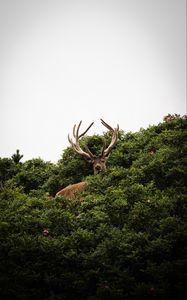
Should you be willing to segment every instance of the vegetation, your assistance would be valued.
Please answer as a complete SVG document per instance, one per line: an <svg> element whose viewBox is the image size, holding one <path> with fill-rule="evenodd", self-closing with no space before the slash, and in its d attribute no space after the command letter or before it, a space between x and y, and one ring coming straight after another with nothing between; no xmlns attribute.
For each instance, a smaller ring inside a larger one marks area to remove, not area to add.
<svg viewBox="0 0 187 300"><path fill-rule="evenodd" d="M172 299L183 300L187 299L186 285L187 277L187 259L186 254L187 242L187 185L187 119L178 115L169 115L164 118L164 122L135 133L128 133L120 132L119 142L108 160L108 167L107 172L93 176L92 167L69 148L65 149L61 160L55 165L49 162L45 162L41 159L34 159L22 163L19 151L10 158L0 158L0 298L4 300L80 300L97 300ZM71 184L86 178L89 184L87 189L75 200L70 200L60 197L52 198L61 187ZM100 149L102 140L100 136L82 138L82 143L89 143L91 150L96 152Z"/></svg>

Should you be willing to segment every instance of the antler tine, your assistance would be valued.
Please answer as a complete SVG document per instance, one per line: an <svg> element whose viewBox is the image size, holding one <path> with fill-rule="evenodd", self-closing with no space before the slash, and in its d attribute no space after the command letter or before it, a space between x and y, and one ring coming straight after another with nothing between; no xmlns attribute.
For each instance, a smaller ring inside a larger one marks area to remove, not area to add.
<svg viewBox="0 0 187 300"><path fill-rule="evenodd" d="M113 132L114 130L111 126L106 123L103 119L100 119L102 124L103 125L108 129Z"/></svg>
<svg viewBox="0 0 187 300"><path fill-rule="evenodd" d="M71 145L74 146L74 144L71 138L70 137L69 133L68 135L68 140Z"/></svg>
<svg viewBox="0 0 187 300"><path fill-rule="evenodd" d="M79 140L81 136L82 137L90 128L93 124L94 122L91 123L88 127L83 133L79 135L79 131L82 121L80 121L77 127L77 130L76 128L76 124L74 125L73 130L73 136L75 140L75 143L70 137L68 133L68 140L72 146L75 151L79 154L83 156L88 159L92 159L93 157L93 155L89 149L88 148L86 153L83 149L82 150L79 144Z"/></svg>
<svg viewBox="0 0 187 300"><path fill-rule="evenodd" d="M88 153L89 153L92 158L94 158L95 157L88 147L89 146L85 145L85 148Z"/></svg>
<svg viewBox="0 0 187 300"><path fill-rule="evenodd" d="M94 123L93 121L83 133L79 135L79 131L82 121L82 119L79 123L79 124L78 126L76 131L76 124L74 125L73 130L73 135L75 139L79 138L78 139L87 133L87 132Z"/></svg>
<svg viewBox="0 0 187 300"><path fill-rule="evenodd" d="M93 121L88 127L79 137L79 138L86 134L88 130L89 130L94 123ZM82 122L82 121L81 120L81 122ZM79 127L80 127L80 126L79 125Z"/></svg>
<svg viewBox="0 0 187 300"><path fill-rule="evenodd" d="M76 123L73 128L73 137L76 138L76 131L75 133L76 127Z"/></svg>
<svg viewBox="0 0 187 300"><path fill-rule="evenodd" d="M113 129L109 124L108 124L103 120L101 118L101 123L108 129L112 132L112 139L109 145L105 150L103 145L102 153L105 157L108 156L108 155L111 151L117 142L118 135L119 129L119 125L116 126L118 127Z"/></svg>
<svg viewBox="0 0 187 300"><path fill-rule="evenodd" d="M100 119L102 124L108 129L113 132L114 132L115 129L114 129L102 119ZM119 126L117 123L117 128L116 128L119 132Z"/></svg>
<svg viewBox="0 0 187 300"><path fill-rule="evenodd" d="M78 127L77 128L76 130L76 124L74 125L73 130L73 135L75 139L78 137L79 129L81 125L82 121L82 119L79 123Z"/></svg>
<svg viewBox="0 0 187 300"><path fill-rule="evenodd" d="M104 151L106 147L106 141L103 137L103 144L101 152L101 157L104 156Z"/></svg>
<svg viewBox="0 0 187 300"><path fill-rule="evenodd" d="M113 148L116 144L117 143L118 133L117 129L113 129L115 130L113 134L111 142L108 147L108 148L104 150L104 156L108 156Z"/></svg>

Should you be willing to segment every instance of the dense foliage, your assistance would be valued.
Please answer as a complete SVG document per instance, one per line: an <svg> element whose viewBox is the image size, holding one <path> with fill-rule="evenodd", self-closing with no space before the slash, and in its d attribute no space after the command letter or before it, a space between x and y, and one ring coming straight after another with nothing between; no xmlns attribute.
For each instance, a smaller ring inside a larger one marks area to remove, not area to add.
<svg viewBox="0 0 187 300"><path fill-rule="evenodd" d="M187 279L187 259L186 255L187 225L186 221L187 213L187 155L187 118L176 115L168 115L161 124L144 129L136 133L128 133L120 132L119 141L108 162L108 168L105 173L92 176L92 167L69 148L64 151L62 158L56 165L39 159L35 159L21 163L22 156L18 151L10 158L0 158L0 298L4 300L62 300L145 299L172 299L183 300L187 299L186 285ZM89 184L87 189L75 200L70 200L60 197L53 198L58 189L68 184L79 181L84 178ZM83 145L87 142L92 151L99 151L102 141L101 136L85 137L82 141ZM108 134L104 134L105 138L109 138Z"/></svg>

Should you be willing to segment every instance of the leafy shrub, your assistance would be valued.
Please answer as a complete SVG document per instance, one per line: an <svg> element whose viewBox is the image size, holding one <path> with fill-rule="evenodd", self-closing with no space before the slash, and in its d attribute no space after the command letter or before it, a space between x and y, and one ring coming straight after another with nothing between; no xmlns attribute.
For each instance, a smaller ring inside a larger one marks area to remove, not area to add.
<svg viewBox="0 0 187 300"><path fill-rule="evenodd" d="M187 147L186 130L187 120L178 116L173 119L167 119L162 123L134 134L125 134L121 131L119 144L113 152L108 163L108 169L105 173L92 176L90 167L69 148L65 150L63 158L55 165L38 159L19 164L15 164L11 159L1 159L1 174L3 182L3 186L0 191L0 257L1 261L0 276L0 295L2 299L29 300L35 299L56 300L60 299L69 300L83 299L87 300L120 299L134 300L139 299L174 299L185 300L186 296L187 262L186 254L187 226L186 219L187 215L186 160L185 152ZM61 197L49 197L49 193L54 194L57 187L80 180L85 177L88 182L88 188L81 194L82 202L77 199L72 201ZM98 142L94 151L98 151L100 144L99 137L94 137ZM88 138L91 147L95 145ZM83 169L84 162L87 167Z"/></svg>

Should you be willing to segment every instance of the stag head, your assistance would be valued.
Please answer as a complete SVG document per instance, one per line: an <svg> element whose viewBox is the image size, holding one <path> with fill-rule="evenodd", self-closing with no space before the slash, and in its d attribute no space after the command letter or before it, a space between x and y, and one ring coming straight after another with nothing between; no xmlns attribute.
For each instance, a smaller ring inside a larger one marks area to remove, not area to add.
<svg viewBox="0 0 187 300"><path fill-rule="evenodd" d="M71 139L69 135L68 134L68 139L74 150L77 153L83 157L87 160L92 163L93 167L94 174L96 174L106 170L106 162L112 150L116 144L117 142L119 129L119 125L116 126L118 127L113 129L113 128L104 121L101 118L101 122L112 134L112 136L110 144L106 148L105 140L103 146L99 155L94 155L86 145L85 149L87 150L83 150L80 146L79 141L82 136L84 136L93 124L94 122L91 123L85 131L81 134L79 134L79 130L82 122L81 120L78 126L74 125L73 129L73 133L74 141Z"/></svg>

